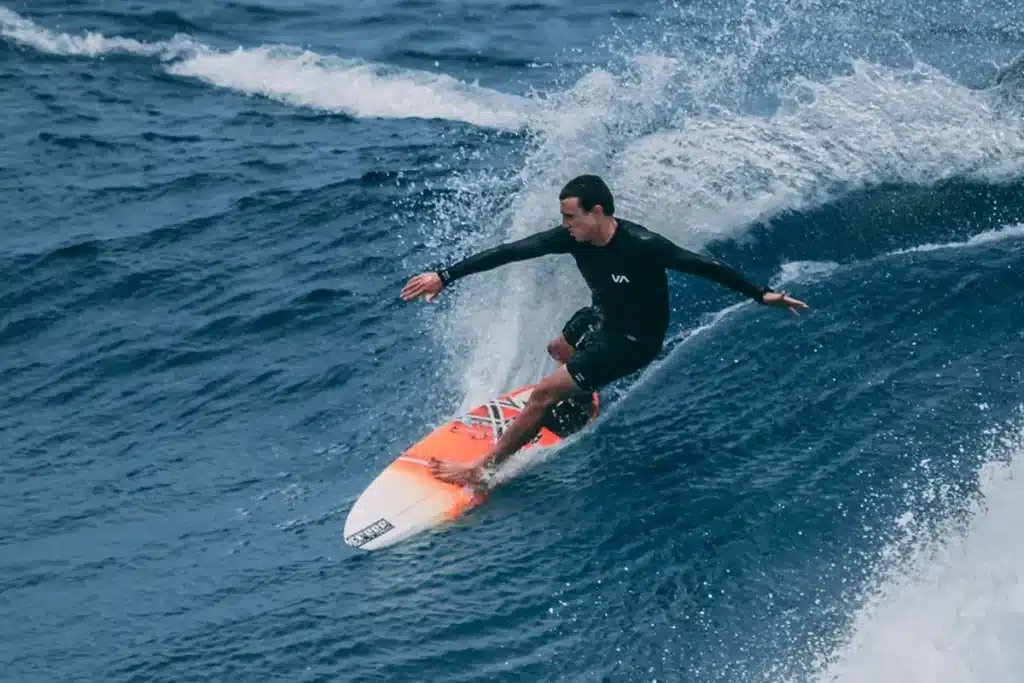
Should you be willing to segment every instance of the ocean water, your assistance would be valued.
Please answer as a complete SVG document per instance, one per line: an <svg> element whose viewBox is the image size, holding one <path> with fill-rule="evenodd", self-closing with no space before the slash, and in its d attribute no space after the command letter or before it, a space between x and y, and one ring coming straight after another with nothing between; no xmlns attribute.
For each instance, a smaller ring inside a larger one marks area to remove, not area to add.
<svg viewBox="0 0 1024 683"><path fill-rule="evenodd" d="M816 683L1008 683L1024 677L1024 402L1024 271L1024 21L1013 2L622 2L386 0L382 2L7 0L0 7L0 621L0 679L7 681L638 681ZM655 365L602 391L604 414L590 430L522 465L488 503L447 528L375 554L345 547L341 527L357 495L403 450L454 413L554 369L543 346L587 295L570 259L543 258L464 279L432 305L402 302L397 294L408 276L557 223L557 189L583 171L603 174L616 194L619 213L809 302L802 316L752 305L710 282L673 274L671 339Z"/></svg>

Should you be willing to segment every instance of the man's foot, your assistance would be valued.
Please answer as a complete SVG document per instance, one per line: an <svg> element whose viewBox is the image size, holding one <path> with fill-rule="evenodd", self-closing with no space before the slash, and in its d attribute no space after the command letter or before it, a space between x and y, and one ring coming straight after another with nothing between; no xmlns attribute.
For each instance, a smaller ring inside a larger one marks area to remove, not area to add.
<svg viewBox="0 0 1024 683"><path fill-rule="evenodd" d="M431 458L429 468L433 475L440 480L457 485L468 486L478 489L483 487L484 473L484 468L477 465L441 461L436 458Z"/></svg>

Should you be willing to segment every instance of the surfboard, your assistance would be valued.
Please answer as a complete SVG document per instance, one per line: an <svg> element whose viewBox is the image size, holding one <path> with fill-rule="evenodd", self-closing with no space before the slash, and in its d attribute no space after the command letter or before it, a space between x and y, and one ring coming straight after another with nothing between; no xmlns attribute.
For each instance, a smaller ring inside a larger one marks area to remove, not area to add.
<svg viewBox="0 0 1024 683"><path fill-rule="evenodd" d="M515 417L521 412L536 385L528 385L502 395L447 422L410 447L379 474L357 499L347 517L343 533L345 543L354 548L372 550L387 547L455 519L487 500L487 494L471 487L452 484L437 479L429 470L430 458L461 463L479 463ZM538 435L521 450L555 445L596 418L599 404L598 396L595 392L592 396L572 397L561 402L547 414Z"/></svg>

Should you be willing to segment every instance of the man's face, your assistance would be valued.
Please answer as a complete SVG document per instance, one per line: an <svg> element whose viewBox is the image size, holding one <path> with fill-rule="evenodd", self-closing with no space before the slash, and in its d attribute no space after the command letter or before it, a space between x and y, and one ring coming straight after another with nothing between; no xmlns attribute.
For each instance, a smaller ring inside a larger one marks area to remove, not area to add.
<svg viewBox="0 0 1024 683"><path fill-rule="evenodd" d="M598 217L604 213L597 205L590 213L586 212L580 207L578 197L569 197L561 201L562 226L579 242L589 242L598 234Z"/></svg>

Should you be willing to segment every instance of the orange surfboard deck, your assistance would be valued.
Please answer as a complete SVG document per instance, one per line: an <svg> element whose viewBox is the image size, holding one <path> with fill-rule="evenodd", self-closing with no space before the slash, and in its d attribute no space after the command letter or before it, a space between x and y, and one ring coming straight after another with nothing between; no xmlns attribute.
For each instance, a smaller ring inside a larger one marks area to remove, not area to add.
<svg viewBox="0 0 1024 683"><path fill-rule="evenodd" d="M439 427L407 450L380 473L359 497L348 515L343 532L346 543L352 547L369 550L385 547L452 520L485 501L487 496L471 488L448 483L435 478L428 468L431 458L458 463L480 463L507 426L521 411L536 385L528 385L500 396ZM542 427L535 439L523 447L522 451L539 446L544 447L558 444L564 438L547 427ZM597 417L599 401L595 392L588 422Z"/></svg>

